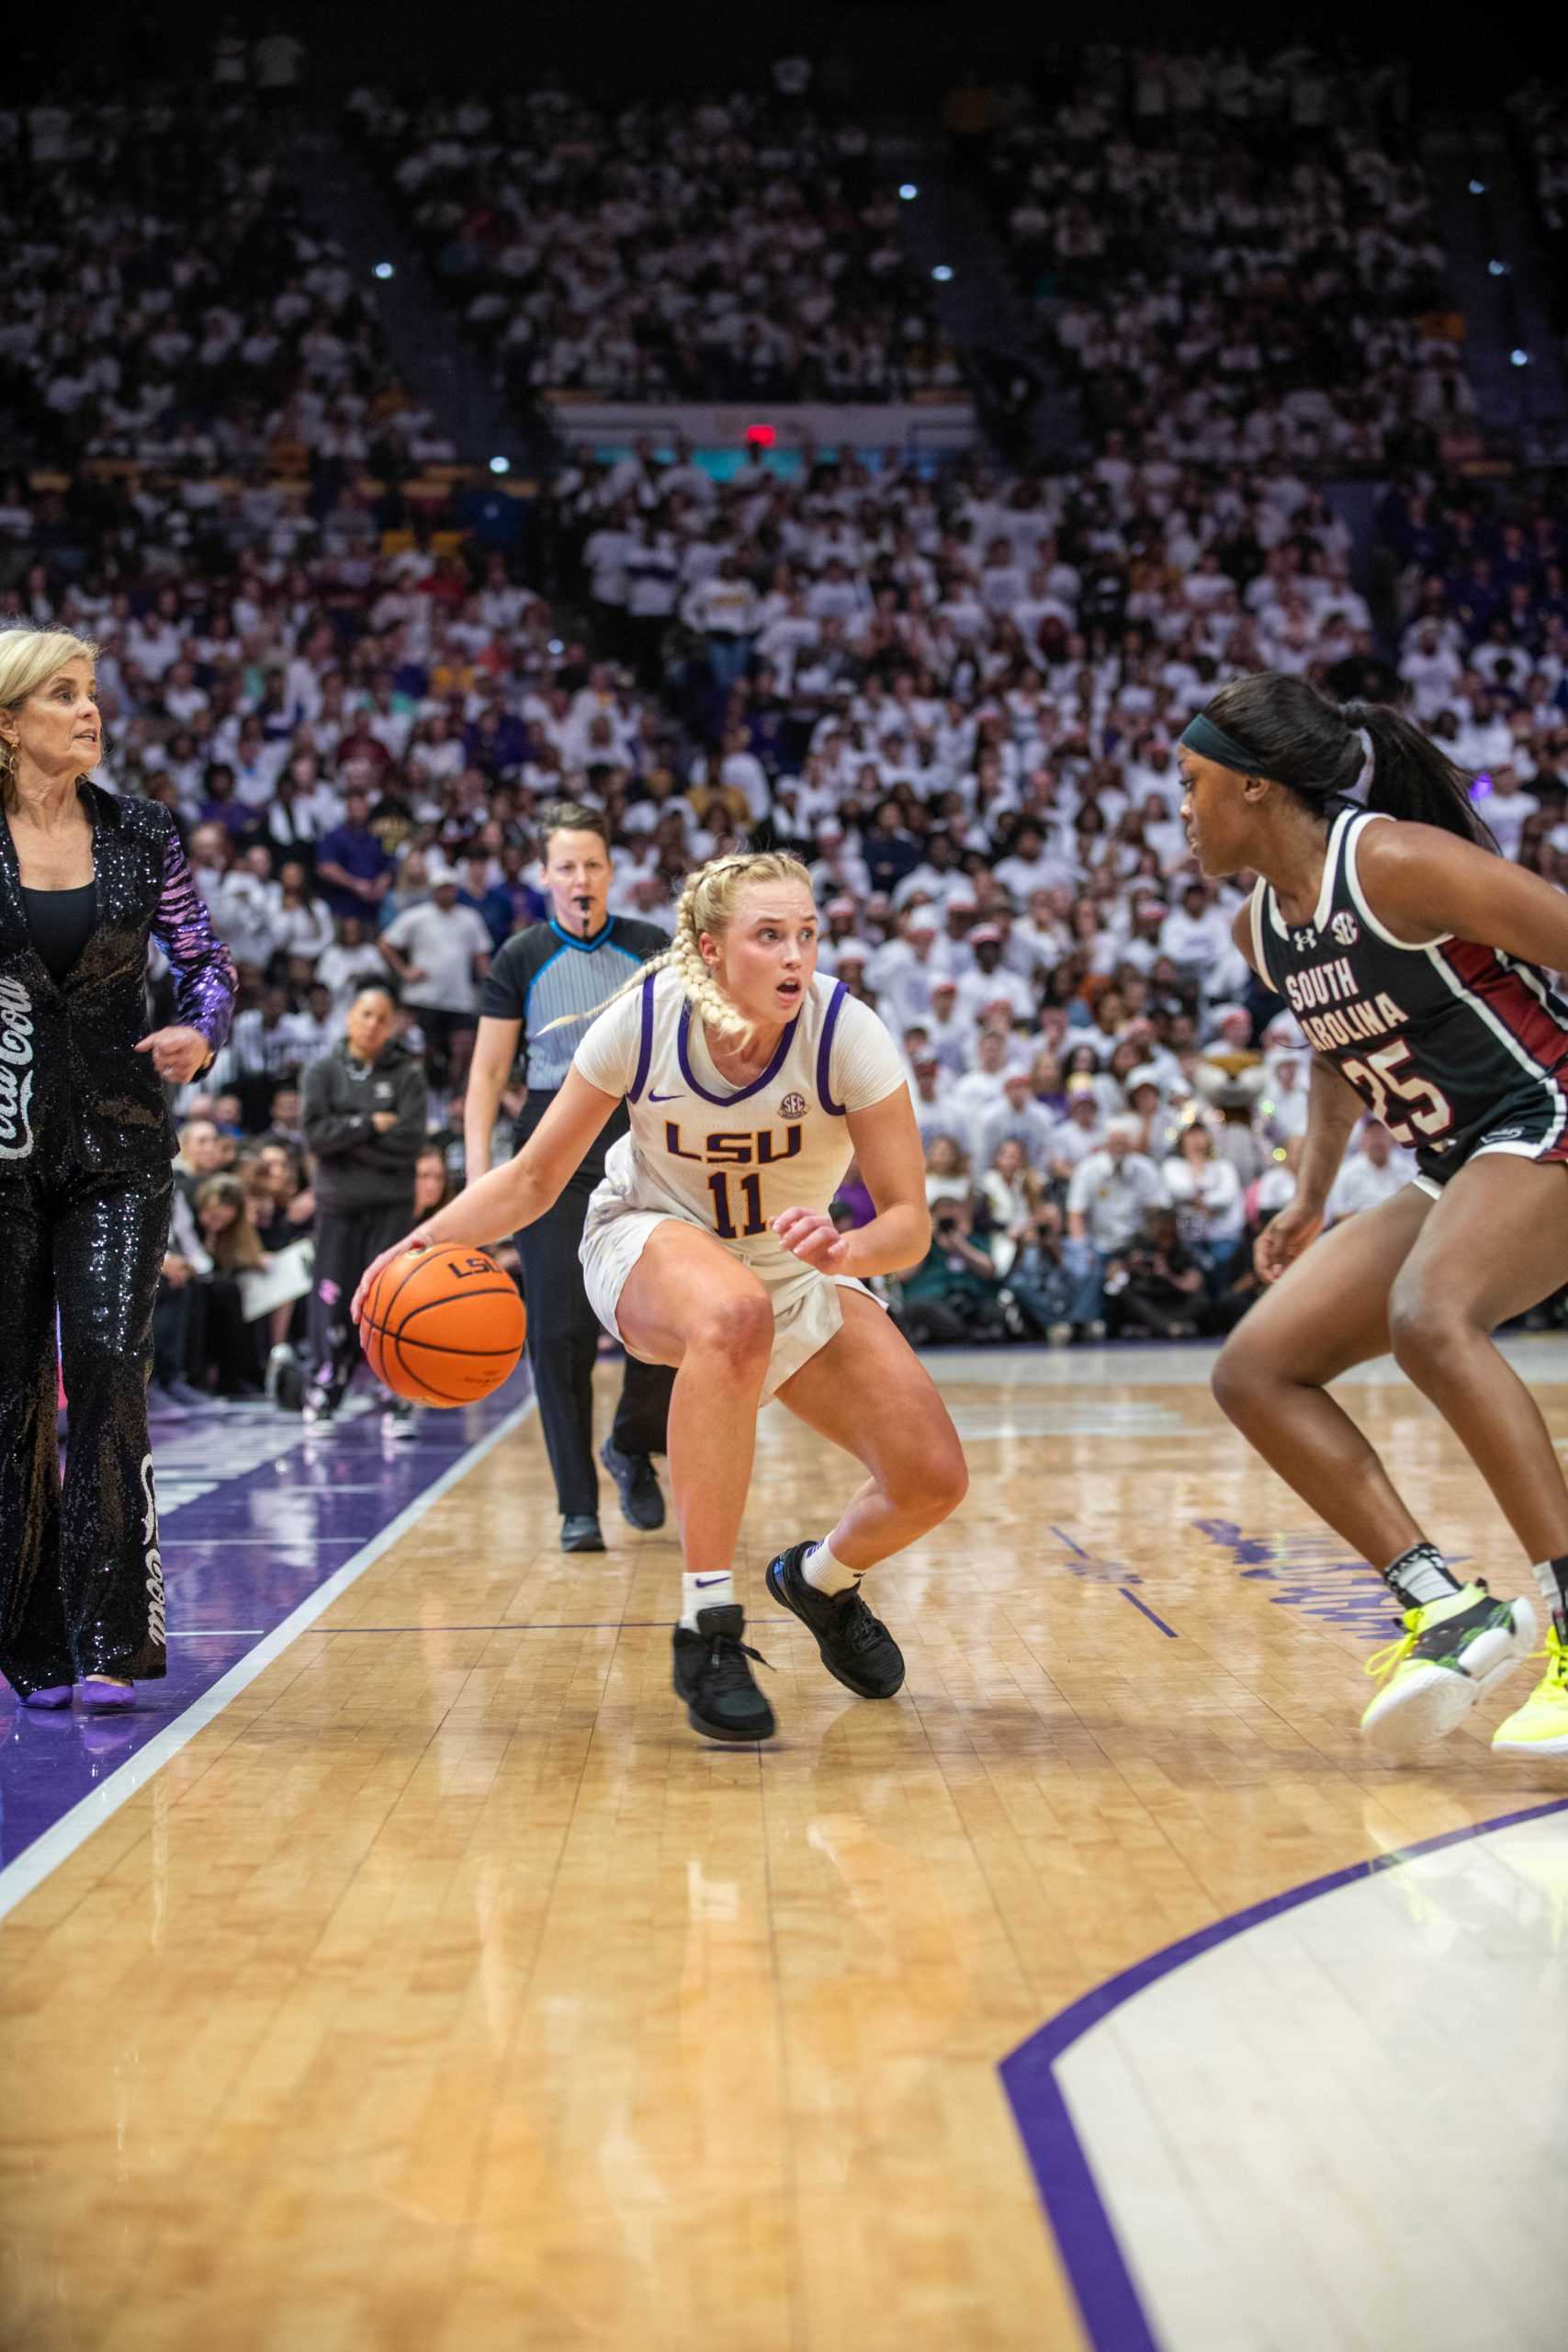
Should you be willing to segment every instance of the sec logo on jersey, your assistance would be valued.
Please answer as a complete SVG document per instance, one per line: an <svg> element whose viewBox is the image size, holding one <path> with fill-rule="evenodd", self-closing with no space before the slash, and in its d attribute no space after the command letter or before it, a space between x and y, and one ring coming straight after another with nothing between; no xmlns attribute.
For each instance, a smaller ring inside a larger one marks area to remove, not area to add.
<svg viewBox="0 0 1568 2352"><path fill-rule="evenodd" d="M1337 943L1347 947L1354 944L1359 936L1359 927L1356 916L1348 910L1340 910L1333 916L1330 927Z"/></svg>
<svg viewBox="0 0 1568 2352"><path fill-rule="evenodd" d="M800 1093L793 1091L784 1096L779 1105L779 1115L785 1120L797 1119L806 1114L807 1107L806 1098Z"/></svg>

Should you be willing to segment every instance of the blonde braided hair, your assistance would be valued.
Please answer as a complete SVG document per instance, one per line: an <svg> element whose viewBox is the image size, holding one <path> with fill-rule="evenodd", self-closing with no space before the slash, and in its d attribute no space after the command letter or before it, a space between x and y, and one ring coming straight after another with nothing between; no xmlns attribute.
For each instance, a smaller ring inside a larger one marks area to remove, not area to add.
<svg viewBox="0 0 1568 2352"><path fill-rule="evenodd" d="M701 935L722 935L733 921L741 890L751 883L788 882L811 892L810 876L802 862L782 852L746 853L715 859L687 876L676 905L674 933L671 948L647 961L632 978L600 1003L585 1012L563 1014L539 1031L541 1035L569 1023L592 1019L641 987L649 974L668 967L673 971L684 994L710 1035L745 1036L749 1028L700 953Z"/></svg>

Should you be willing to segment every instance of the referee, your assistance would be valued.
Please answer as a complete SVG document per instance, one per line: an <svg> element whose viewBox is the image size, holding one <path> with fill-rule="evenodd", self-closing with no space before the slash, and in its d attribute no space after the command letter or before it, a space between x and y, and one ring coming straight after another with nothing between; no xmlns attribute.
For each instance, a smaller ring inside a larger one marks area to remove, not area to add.
<svg viewBox="0 0 1568 2352"><path fill-rule="evenodd" d="M544 882L551 902L551 918L516 933L498 950L485 982L465 1106L466 1182L488 1173L496 1114L521 1047L525 1055L527 1098L513 1135L518 1148L532 1135L563 1080L586 1023L539 1035L561 1014L591 1012L624 984L634 968L670 945L668 935L652 924L607 915L611 867L608 828L602 815L581 804L559 801L539 812ZM604 1172L605 1151L629 1127L625 1106L620 1105L552 1209L515 1237L524 1270L528 1354L562 1521L560 1542L565 1552L603 1551L592 1436L592 1382L601 1329L586 1295L578 1256L588 1203ZM673 1373L627 1358L620 1400L602 1459L619 1487L624 1516L634 1528L649 1532L663 1525L666 1505L649 1456L666 1452L666 1422Z"/></svg>

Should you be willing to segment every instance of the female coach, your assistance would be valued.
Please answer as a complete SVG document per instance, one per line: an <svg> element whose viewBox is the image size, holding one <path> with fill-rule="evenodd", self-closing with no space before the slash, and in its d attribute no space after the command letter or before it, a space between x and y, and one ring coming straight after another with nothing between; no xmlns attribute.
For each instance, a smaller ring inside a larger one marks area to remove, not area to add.
<svg viewBox="0 0 1568 2352"><path fill-rule="evenodd" d="M93 645L66 632L15 626L0 629L0 1260L6 1292L0 1324L0 1669L29 1706L65 1707L78 1679L90 1707L130 1706L132 1681L165 1674L164 1598L146 1410L153 1306L168 1227L175 1139L164 1088L195 1077L227 1036L234 996L233 967L194 887L173 820L162 805L121 799L87 781L101 752ZM156 936L174 974L179 1022L144 1035L148 937ZM63 1494L55 1438L57 1318L71 1424Z"/></svg>

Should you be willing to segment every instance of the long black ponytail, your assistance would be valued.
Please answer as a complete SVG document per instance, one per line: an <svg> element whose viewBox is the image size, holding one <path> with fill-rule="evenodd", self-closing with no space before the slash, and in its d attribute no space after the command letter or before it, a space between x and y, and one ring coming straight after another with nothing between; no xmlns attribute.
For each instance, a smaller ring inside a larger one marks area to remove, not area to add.
<svg viewBox="0 0 1568 2352"><path fill-rule="evenodd" d="M1323 815L1335 798L1356 797L1370 811L1435 826L1496 852L1496 840L1471 802L1471 775L1454 764L1418 727L1389 705L1352 700L1337 706L1304 680L1291 673L1263 672L1226 684L1203 706L1203 715L1256 757L1256 774L1292 791ZM1371 773L1363 794L1358 791L1367 755L1359 729L1372 745Z"/></svg>

